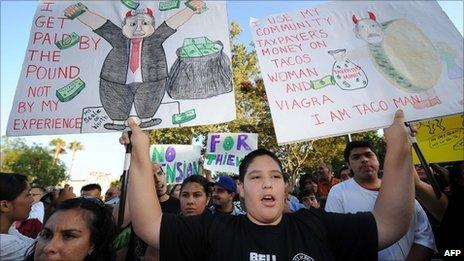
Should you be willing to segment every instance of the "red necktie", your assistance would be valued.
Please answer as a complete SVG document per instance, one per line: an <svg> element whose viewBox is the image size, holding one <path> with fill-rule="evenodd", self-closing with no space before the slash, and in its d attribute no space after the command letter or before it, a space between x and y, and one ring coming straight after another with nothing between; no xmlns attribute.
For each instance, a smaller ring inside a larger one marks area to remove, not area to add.
<svg viewBox="0 0 464 261"><path fill-rule="evenodd" d="M132 39L131 40L131 46L132 44L130 59L130 68L133 73L138 69L139 65L140 47L141 38L134 38Z"/></svg>

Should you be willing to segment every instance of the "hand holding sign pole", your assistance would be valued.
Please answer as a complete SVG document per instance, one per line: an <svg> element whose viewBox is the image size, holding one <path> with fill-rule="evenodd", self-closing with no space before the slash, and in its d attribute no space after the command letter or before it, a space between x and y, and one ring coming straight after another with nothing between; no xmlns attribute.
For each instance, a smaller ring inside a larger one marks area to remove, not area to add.
<svg viewBox="0 0 464 261"><path fill-rule="evenodd" d="M125 206L127 195L127 188L129 175L129 171L131 154L132 146L130 142L130 140L132 132L130 131L126 133L123 133L121 139L120 137L120 142L125 145L126 149L125 152L125 156L123 173L121 176L120 180L122 185L121 188L121 193L119 207L118 212L117 229L122 228L122 227L124 220Z"/></svg>
<svg viewBox="0 0 464 261"><path fill-rule="evenodd" d="M424 169L430 183L432 187L437 198L438 199L442 198L441 197L441 192L438 183L427 162L419 146L415 137L417 130L415 127L415 125L408 122L404 123L408 128L409 126L410 134L410 142L413 147L415 152L419 159L421 164Z"/></svg>

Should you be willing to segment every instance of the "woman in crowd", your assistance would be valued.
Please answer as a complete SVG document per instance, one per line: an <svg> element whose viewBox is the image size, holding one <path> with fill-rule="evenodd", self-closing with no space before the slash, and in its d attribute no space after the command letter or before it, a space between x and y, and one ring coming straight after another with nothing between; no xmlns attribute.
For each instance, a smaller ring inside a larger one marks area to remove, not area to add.
<svg viewBox="0 0 464 261"><path fill-rule="evenodd" d="M115 252L112 246L116 227L112 215L102 202L94 198L84 198L80 197L67 200L58 205L45 224L43 229L39 235L35 246L32 251L25 260L115 260Z"/></svg>
<svg viewBox="0 0 464 261"><path fill-rule="evenodd" d="M12 226L13 222L26 220L30 212L33 201L33 199L30 193L30 188L27 179L24 175L8 173L0 173L0 225L1 229L0 234L0 260L21 260L29 247L34 243L34 239L22 235L17 229Z"/></svg>
<svg viewBox="0 0 464 261"><path fill-rule="evenodd" d="M378 200L372 212L351 214L327 213L310 209L302 209L294 213L283 214L285 199L285 187L280 160L272 153L266 150L256 150L247 155L240 164L240 194L244 197L247 208L247 215L213 215L207 211L194 217L177 216L162 213L152 185L153 179L149 154L149 139L134 121L128 120L132 131L131 141L132 145L131 170L128 193L131 216L135 232L152 247L160 249L160 260L326 260L338 259L359 260L372 260L377 258L377 250L385 248L402 237L406 233L412 216L414 197L411 152L404 124L404 116L402 111L398 111L392 126L384 131L387 142L387 152L384 165L385 172Z"/></svg>
<svg viewBox="0 0 464 261"><path fill-rule="evenodd" d="M180 197L180 189L181 185L179 182L178 184L174 184L170 191L169 195L175 198L179 199Z"/></svg>
<svg viewBox="0 0 464 261"><path fill-rule="evenodd" d="M198 175L194 175L185 179L182 184L180 190L180 196L181 214L187 216L198 215L203 213L205 209L209 202L211 194L211 188L209 185L208 181L205 177Z"/></svg>

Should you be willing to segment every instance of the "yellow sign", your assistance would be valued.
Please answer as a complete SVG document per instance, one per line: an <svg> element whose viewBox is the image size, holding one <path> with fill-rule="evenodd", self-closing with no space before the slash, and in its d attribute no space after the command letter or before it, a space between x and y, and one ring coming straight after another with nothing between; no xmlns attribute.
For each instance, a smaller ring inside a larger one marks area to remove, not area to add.
<svg viewBox="0 0 464 261"><path fill-rule="evenodd" d="M456 161L464 160L464 115L455 115L446 117L422 121L417 124L418 130L417 141L424 156L428 163L434 163ZM414 164L420 164L417 155L413 152L413 160Z"/></svg>

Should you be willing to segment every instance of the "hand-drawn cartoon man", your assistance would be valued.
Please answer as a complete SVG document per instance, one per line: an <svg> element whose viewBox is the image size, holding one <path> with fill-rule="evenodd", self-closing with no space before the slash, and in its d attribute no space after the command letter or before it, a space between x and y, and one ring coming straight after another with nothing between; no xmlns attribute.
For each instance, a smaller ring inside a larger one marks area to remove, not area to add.
<svg viewBox="0 0 464 261"><path fill-rule="evenodd" d="M165 85L168 75L167 65L163 42L173 34L182 25L186 22L196 13L200 13L205 4L201 1L194 0L188 3L191 8L184 8L163 22L159 27L155 28L155 20L151 9L133 10L127 12L122 23L122 27L117 26L109 20L87 9L81 14L77 16L78 20L89 27L113 46L103 64L100 75L100 99L104 109L113 122L104 124L104 128L111 130L124 130L127 126L126 122L134 108L140 123L140 127L145 128L161 124L161 119L154 116L160 105L165 93ZM78 4L67 7L64 12L66 17L71 17L82 11L82 4Z"/></svg>
<svg viewBox="0 0 464 261"><path fill-rule="evenodd" d="M399 89L411 93L416 93L420 94L420 100L414 104L414 108L426 108L442 103L433 90L441 76L442 67L439 54L430 39L413 23L404 19L397 19L388 21L381 24L378 22L374 13L368 11L368 17L360 19L353 15L352 20L355 25L353 30L357 38L363 40L367 43L367 50L377 69L390 83Z"/></svg>

